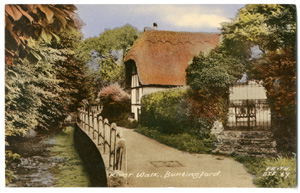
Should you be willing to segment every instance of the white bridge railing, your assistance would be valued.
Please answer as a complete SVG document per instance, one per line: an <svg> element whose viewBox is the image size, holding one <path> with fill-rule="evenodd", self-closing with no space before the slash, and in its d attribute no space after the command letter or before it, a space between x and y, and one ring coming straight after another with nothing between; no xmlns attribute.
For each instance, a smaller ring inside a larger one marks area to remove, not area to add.
<svg viewBox="0 0 300 193"><path fill-rule="evenodd" d="M122 135L122 131L118 129L116 123L109 123L108 119L104 119L101 115L102 107L98 106L93 106L91 107L78 109L77 121L77 125L86 133L95 144L100 152L104 162L106 169L108 178L111 172L116 172L127 173L126 143L126 142Z"/></svg>

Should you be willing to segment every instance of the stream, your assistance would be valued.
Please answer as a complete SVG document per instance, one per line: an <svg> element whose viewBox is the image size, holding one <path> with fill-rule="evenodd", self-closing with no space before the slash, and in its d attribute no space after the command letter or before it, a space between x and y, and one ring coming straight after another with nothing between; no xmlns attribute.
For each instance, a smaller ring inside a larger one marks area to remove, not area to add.
<svg viewBox="0 0 300 193"><path fill-rule="evenodd" d="M8 148L21 155L21 159L19 161L12 163L9 167L14 173L15 179L6 187L89 187L91 184L85 167L74 145L74 126L70 126L61 132L53 136L37 136L29 138L20 138L12 143Z"/></svg>

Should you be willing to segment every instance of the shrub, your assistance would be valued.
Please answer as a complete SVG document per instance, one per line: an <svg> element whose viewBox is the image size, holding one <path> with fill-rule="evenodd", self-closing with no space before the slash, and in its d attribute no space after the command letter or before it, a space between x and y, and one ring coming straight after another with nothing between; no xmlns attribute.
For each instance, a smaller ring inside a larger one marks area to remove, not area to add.
<svg viewBox="0 0 300 193"><path fill-rule="evenodd" d="M103 107L102 116L109 119L110 122L115 122L120 126L129 127L131 128L136 127L136 123L132 123L127 119L131 116L130 95L122 88L121 88L119 84L115 83L104 88L100 91L98 95L98 99L100 99L100 102Z"/></svg>
<svg viewBox="0 0 300 193"><path fill-rule="evenodd" d="M141 124L144 129L139 128L140 132L159 141L160 142L185 151L207 153L211 151L214 145L215 138L210 133L210 129L217 114L216 111L216 106L213 100L204 99L200 102L193 98L188 88L175 88L164 91L153 93L142 98L142 105Z"/></svg>
<svg viewBox="0 0 300 193"><path fill-rule="evenodd" d="M170 133L177 133L181 132L184 127L187 118L185 113L180 113L183 111L180 107L180 102L182 98L186 95L186 89L171 89L166 91L160 92L156 92L149 95L143 97L142 102L142 112L141 116L142 124L146 126L155 127L160 127L163 132ZM180 122L180 125L177 123Z"/></svg>
<svg viewBox="0 0 300 193"><path fill-rule="evenodd" d="M209 131L212 125L213 121L216 117L215 104L209 101L203 101L199 102L191 97L188 89L184 88L176 88L160 92L153 93L149 95L144 96L142 100L142 107L141 122L143 126L150 127L159 128L160 131L164 133L174 134L187 132L192 134L196 134L199 136L205 136Z"/></svg>
<svg viewBox="0 0 300 193"><path fill-rule="evenodd" d="M130 98L129 94L122 89L119 84L115 83L104 88L100 91L98 95L98 99L100 99L100 102L103 103L118 102L122 102L127 101L125 102L130 102Z"/></svg>

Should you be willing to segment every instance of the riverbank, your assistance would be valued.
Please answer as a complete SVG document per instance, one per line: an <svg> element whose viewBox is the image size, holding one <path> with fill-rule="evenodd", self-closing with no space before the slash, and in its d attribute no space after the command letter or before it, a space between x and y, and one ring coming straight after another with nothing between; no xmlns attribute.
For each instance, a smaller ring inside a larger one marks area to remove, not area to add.
<svg viewBox="0 0 300 193"><path fill-rule="evenodd" d="M86 187L90 186L90 183L88 175L81 159L80 158L79 154L75 148L74 141L74 127L70 126L53 138L55 144L51 147L50 152L51 157L53 157L57 160L59 160L59 163L53 166L51 170L57 180L56 183L56 187Z"/></svg>
<svg viewBox="0 0 300 193"><path fill-rule="evenodd" d="M15 152L21 155L21 159L17 162L14 163L9 166L13 173L16 179L7 186L10 187L86 187L90 186L89 178L84 166L74 145L74 127L71 126L53 136L37 136L33 138L26 138L16 141L10 148Z"/></svg>

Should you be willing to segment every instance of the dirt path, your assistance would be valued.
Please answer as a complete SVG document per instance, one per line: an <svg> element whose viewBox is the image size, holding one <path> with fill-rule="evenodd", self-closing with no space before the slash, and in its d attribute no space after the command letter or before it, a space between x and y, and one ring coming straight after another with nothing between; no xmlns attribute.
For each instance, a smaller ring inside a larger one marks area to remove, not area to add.
<svg viewBox="0 0 300 193"><path fill-rule="evenodd" d="M127 143L127 155L128 187L254 187L252 176L244 169L243 165L230 158L220 156L205 154L194 154L183 152L160 143L154 140L137 133L130 129L121 128Z"/></svg>

